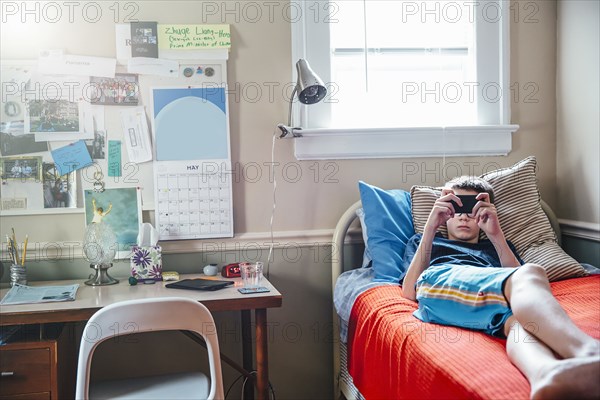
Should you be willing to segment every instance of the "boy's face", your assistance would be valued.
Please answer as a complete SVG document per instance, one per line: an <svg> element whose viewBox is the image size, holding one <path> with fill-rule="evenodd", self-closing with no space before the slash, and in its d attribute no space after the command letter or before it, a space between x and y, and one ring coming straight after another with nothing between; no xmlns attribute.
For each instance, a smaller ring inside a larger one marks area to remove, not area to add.
<svg viewBox="0 0 600 400"><path fill-rule="evenodd" d="M457 214L446 222L447 226L449 239L454 240L473 243L477 243L478 241L480 228L477 223L474 215L469 216L465 213ZM453 189L456 195L477 195L478 193L471 190Z"/></svg>

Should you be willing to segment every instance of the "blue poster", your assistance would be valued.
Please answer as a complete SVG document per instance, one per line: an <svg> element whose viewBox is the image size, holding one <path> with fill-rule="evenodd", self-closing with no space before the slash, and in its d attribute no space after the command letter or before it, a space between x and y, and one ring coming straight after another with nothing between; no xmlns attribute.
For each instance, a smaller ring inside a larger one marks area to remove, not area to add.
<svg viewBox="0 0 600 400"><path fill-rule="evenodd" d="M211 87L209 88L161 88L153 89L153 100L156 154L158 161L173 161L219 159L229 159L228 122L225 87Z"/></svg>

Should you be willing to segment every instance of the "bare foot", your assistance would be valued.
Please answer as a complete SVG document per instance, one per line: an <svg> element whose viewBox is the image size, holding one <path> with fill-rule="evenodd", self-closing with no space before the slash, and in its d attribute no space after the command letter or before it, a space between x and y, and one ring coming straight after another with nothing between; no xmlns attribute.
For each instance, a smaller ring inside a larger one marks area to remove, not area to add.
<svg viewBox="0 0 600 400"><path fill-rule="evenodd" d="M600 358L596 356L593 357L579 358L574 358L557 361L547 368L541 371L535 382L531 382L531 399L600 399Z"/></svg>

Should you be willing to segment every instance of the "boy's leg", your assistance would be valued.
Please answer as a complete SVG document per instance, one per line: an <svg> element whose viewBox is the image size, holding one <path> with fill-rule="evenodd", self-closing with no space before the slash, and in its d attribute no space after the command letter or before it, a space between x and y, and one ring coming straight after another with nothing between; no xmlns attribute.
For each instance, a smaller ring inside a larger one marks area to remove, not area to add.
<svg viewBox="0 0 600 400"><path fill-rule="evenodd" d="M594 356L600 357L600 342L586 334L576 326L553 296L550 287L545 271L542 267L534 264L525 264L507 279L504 290L505 295L510 304L514 316L519 323L551 349L563 358Z"/></svg>
<svg viewBox="0 0 600 400"><path fill-rule="evenodd" d="M586 398L595 399L600 398L600 384L598 380L600 373L600 362L596 356L558 360L553 351L524 329L514 316L510 316L505 325L505 333L507 337L506 347L508 356L511 361L527 378L531 387L531 395L532 399L577 398Z"/></svg>

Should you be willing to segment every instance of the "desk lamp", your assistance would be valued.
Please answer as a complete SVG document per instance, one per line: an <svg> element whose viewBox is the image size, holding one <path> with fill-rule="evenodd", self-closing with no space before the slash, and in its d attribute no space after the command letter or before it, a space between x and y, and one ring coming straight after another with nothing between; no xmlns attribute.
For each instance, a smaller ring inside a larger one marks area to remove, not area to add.
<svg viewBox="0 0 600 400"><path fill-rule="evenodd" d="M301 137L301 127L292 127L292 107L295 95L298 94L298 98L301 103L309 105L317 103L325 97L327 90L323 82L318 76L310 67L308 63L305 59L300 59L296 64L298 79L291 96L290 101L288 123L287 125L279 124L278 127L281 131L280 138L283 138L290 134L294 137Z"/></svg>

